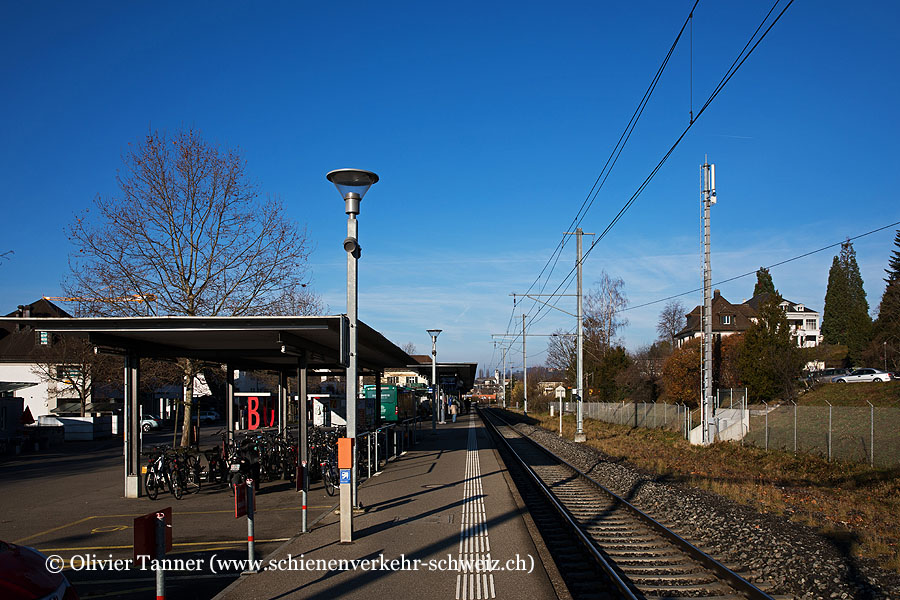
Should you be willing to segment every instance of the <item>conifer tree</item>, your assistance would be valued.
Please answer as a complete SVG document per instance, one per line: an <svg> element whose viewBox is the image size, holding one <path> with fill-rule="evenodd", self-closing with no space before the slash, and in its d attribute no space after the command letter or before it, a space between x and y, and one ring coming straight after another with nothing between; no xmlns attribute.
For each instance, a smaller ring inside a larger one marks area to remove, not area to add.
<svg viewBox="0 0 900 600"><path fill-rule="evenodd" d="M849 240L842 244L840 254L834 258L829 274L828 285L826 293L822 327L823 340L829 344L842 344L848 346L848 357L853 364L858 362L869 341L872 325L862 279L852 244Z"/></svg>
<svg viewBox="0 0 900 600"><path fill-rule="evenodd" d="M785 399L793 396L793 382L800 373L801 361L799 350L792 341L790 327L785 313L780 306L782 298L776 293L771 295L759 306L758 319L745 333L738 360L738 367L741 379L748 389L750 395L761 400L778 399Z"/></svg>
<svg viewBox="0 0 900 600"><path fill-rule="evenodd" d="M893 281L900 280L900 230L898 230L895 237L894 244L896 248L893 250L892 255L889 260L889 268L884 270L888 276L885 280L889 285Z"/></svg>
<svg viewBox="0 0 900 600"><path fill-rule="evenodd" d="M773 295L777 293L770 273L767 268L760 267L756 273L757 277L757 281L753 292L753 296L756 296L762 293L769 293Z"/></svg>

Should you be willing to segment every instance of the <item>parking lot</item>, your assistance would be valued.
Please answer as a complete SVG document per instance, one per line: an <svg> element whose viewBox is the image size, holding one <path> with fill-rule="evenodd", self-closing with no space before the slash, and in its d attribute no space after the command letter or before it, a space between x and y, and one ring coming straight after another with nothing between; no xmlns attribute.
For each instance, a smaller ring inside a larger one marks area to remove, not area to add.
<svg viewBox="0 0 900 600"><path fill-rule="evenodd" d="M177 500L168 493L161 494L157 500L124 498L122 442L118 439L91 442L70 442L43 452L17 456L0 463L0 485L4 491L0 498L0 539L37 548L47 555L57 555L67 562L65 573L82 598L114 597L128 594L153 593L155 580L153 571L88 570L81 567L85 559L132 559L133 518L171 506L173 511L173 558L201 559L205 565L213 554L220 558L247 558L247 523L245 518L234 519L234 498L224 484L205 484L200 491ZM263 558L301 530L301 502L293 484L285 481L264 482L257 498L255 537L257 558ZM167 578L167 597L172 598L210 597L236 579L237 572L215 573L201 571ZM310 523L334 506L336 499L328 496L319 482L311 482L308 516ZM172 433L145 434L144 447L172 442ZM216 443L214 427L209 429L200 446L206 448Z"/></svg>

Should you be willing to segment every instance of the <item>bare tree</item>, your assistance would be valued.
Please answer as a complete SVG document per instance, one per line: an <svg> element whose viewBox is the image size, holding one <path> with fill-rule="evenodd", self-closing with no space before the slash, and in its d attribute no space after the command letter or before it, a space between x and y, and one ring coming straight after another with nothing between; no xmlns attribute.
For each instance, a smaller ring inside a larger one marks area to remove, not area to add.
<svg viewBox="0 0 900 600"><path fill-rule="evenodd" d="M273 304L271 308L270 314L274 315L289 316L305 316L322 315L327 312L327 307L320 297L307 290L304 285L298 289L286 290Z"/></svg>
<svg viewBox="0 0 900 600"><path fill-rule="evenodd" d="M546 366L561 371L565 377L566 383L573 385L577 376L576 369L576 337L561 329L557 329L549 339L547 350Z"/></svg>
<svg viewBox="0 0 900 600"><path fill-rule="evenodd" d="M629 322L620 312L627 307L627 298L624 292L624 281L620 278L612 278L604 270L596 284L595 288L585 295L584 321L585 343L602 351L611 347L616 341L616 333Z"/></svg>
<svg viewBox="0 0 900 600"><path fill-rule="evenodd" d="M117 173L118 194L95 198L95 211L76 216L68 234L77 251L70 256L70 274L63 286L69 296L85 298L83 313L103 315L179 315L198 316L271 314L292 301L289 296L305 284L310 246L304 229L287 217L280 201L271 197L261 199L259 189L246 173L246 163L238 150L208 142L194 129L182 129L171 135L153 131L123 154L123 168ZM186 388L182 445L188 445L193 381L201 366L194 361L182 360L181 364ZM122 298L140 298L143 302L121 302Z"/></svg>
<svg viewBox="0 0 900 600"><path fill-rule="evenodd" d="M53 335L49 340L49 344L36 346L33 357L32 372L44 381L57 384L57 400L67 390L74 394L80 404L80 416L85 416L85 406L92 397L96 385L111 382L116 374L116 366L121 366L119 361L108 355L96 353L92 344L81 338Z"/></svg>
<svg viewBox="0 0 900 600"><path fill-rule="evenodd" d="M415 344L412 342L408 342L402 346L402 350L408 354L408 355L412 355L416 354L417 350Z"/></svg>
<svg viewBox="0 0 900 600"><path fill-rule="evenodd" d="M680 300L674 299L666 303L660 314L656 329L660 339L667 341L674 344L676 334L683 329L686 323L686 308Z"/></svg>

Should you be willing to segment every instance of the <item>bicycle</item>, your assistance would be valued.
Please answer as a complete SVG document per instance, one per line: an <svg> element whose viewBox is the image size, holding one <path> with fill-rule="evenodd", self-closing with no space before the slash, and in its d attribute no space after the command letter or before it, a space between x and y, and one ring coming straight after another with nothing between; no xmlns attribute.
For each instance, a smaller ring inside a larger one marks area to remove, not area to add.
<svg viewBox="0 0 900 600"><path fill-rule="evenodd" d="M180 477L175 475L172 468L172 459L169 455L166 447L156 447L148 462L147 470L144 483L147 495L150 500L156 500L160 491L167 488L178 501L182 498L184 489Z"/></svg>

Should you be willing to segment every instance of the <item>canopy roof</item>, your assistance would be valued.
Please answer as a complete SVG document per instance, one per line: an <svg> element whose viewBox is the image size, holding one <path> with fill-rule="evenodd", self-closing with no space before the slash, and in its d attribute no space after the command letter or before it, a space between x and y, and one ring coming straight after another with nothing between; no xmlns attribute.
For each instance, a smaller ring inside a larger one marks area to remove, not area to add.
<svg viewBox="0 0 900 600"><path fill-rule="evenodd" d="M349 348L349 321L345 315L329 316L182 317L30 318L0 318L0 326L24 326L38 331L81 336L102 349L115 352L126 352L149 358L189 358L216 363L226 363L237 369L286 370L297 366L299 357L306 353L309 368L325 368L342 369L347 364ZM414 359L371 327L358 322L358 363L361 369L373 371L410 364Z"/></svg>

